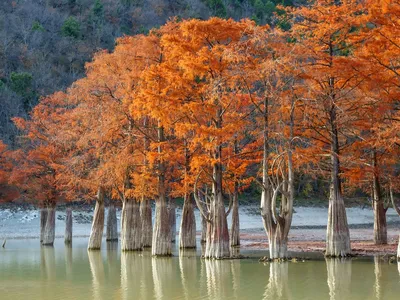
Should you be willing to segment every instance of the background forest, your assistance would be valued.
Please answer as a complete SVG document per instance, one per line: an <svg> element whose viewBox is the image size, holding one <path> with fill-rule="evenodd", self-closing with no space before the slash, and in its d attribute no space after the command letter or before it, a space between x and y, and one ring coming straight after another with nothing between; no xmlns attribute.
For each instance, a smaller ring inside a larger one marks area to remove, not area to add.
<svg viewBox="0 0 400 300"><path fill-rule="evenodd" d="M16 129L11 120L14 116L26 116L41 96L47 95L59 90L63 90L76 80L84 76L84 64L90 60L95 52L101 49L113 50L116 37L148 32L152 28L163 24L171 17L208 19L211 15L239 20L246 17L251 18L262 24L275 22L273 14L276 10L276 3L288 5L298 4L302 1L255 0L106 0L3 0L0 4L0 139L14 146Z"/></svg>

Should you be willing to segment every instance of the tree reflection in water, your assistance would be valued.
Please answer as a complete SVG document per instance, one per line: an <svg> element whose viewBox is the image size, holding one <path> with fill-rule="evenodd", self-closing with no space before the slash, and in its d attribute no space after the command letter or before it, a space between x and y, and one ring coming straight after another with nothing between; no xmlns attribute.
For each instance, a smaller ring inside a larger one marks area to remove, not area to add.
<svg viewBox="0 0 400 300"><path fill-rule="evenodd" d="M53 246L42 246L41 249L41 264L42 278L46 278L49 282L55 280L56 276L55 277L56 268L55 255L55 251Z"/></svg>
<svg viewBox="0 0 400 300"><path fill-rule="evenodd" d="M72 248L72 244L68 243L70 244L65 244L65 258L66 272L66 276L67 280L72 280L73 275L72 274L73 270L72 265L73 267L73 261Z"/></svg>
<svg viewBox="0 0 400 300"><path fill-rule="evenodd" d="M269 263L270 269L269 280L264 293L264 300L281 299L290 299L288 284L288 262L273 262Z"/></svg>
<svg viewBox="0 0 400 300"><path fill-rule="evenodd" d="M179 265L180 269L181 281L183 289L183 299L190 299L192 296L191 291L194 290L194 286L197 282L198 279L197 274L197 258L195 249L180 249L179 254Z"/></svg>
<svg viewBox="0 0 400 300"><path fill-rule="evenodd" d="M151 261L152 263L152 268L154 288L155 297L154 298L159 300L164 299L171 299L170 294L175 292L172 286L177 283L174 280L175 273L174 266L174 261L169 257L153 257Z"/></svg>
<svg viewBox="0 0 400 300"><path fill-rule="evenodd" d="M229 260L214 260L206 259L204 262L206 267L207 287L208 299L226 299L232 297L232 282L231 265Z"/></svg>
<svg viewBox="0 0 400 300"><path fill-rule="evenodd" d="M352 266L351 260L347 259L339 258L327 258L326 261L328 278L327 276L327 283L328 283L330 299L333 300L338 300L349 299L351 282Z"/></svg>
<svg viewBox="0 0 400 300"><path fill-rule="evenodd" d="M132 251L122 251L121 254L121 283L122 299L132 299L133 295L135 299L149 299L154 298L152 294L153 290L151 274L151 254L147 251L140 252Z"/></svg>
<svg viewBox="0 0 400 300"><path fill-rule="evenodd" d="M374 258L374 269L375 279L374 288L376 299L379 300L382 298L382 289L381 285L382 279L382 263L380 259L380 257L376 256Z"/></svg>
<svg viewBox="0 0 400 300"><path fill-rule="evenodd" d="M101 253L100 251L92 250L87 252L89 261L90 268L92 275L92 291L93 299L98 300L103 298L102 286L103 286L105 282L105 278L104 265Z"/></svg>

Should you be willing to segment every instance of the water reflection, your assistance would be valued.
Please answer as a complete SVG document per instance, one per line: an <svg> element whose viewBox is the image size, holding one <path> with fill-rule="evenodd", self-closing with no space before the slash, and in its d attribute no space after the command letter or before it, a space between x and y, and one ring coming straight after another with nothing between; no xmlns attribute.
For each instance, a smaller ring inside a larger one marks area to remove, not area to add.
<svg viewBox="0 0 400 300"><path fill-rule="evenodd" d="M41 249L41 263L42 277L47 279L48 280L55 280L56 276L56 264L54 247L50 246L42 246Z"/></svg>
<svg viewBox="0 0 400 300"><path fill-rule="evenodd" d="M398 261L397 265L398 263L398 267L399 277L400 275L400 261Z"/></svg>
<svg viewBox="0 0 400 300"><path fill-rule="evenodd" d="M375 279L374 288L376 299L380 300L382 297L382 289L381 285L382 275L382 264L380 258L381 257L375 256L374 259L374 269Z"/></svg>
<svg viewBox="0 0 400 300"><path fill-rule="evenodd" d="M88 251L88 256L90 268L92 276L92 291L93 299L97 300L99 299L103 299L102 286L104 285L105 281L105 277L104 266L102 256L100 251Z"/></svg>
<svg viewBox="0 0 400 300"><path fill-rule="evenodd" d="M278 263L260 264L257 259L233 260L206 260L198 258L195 251L181 251L178 256L166 258L152 258L150 251L136 252L121 252L116 244L109 244L101 251L86 251L86 239L79 243L74 241L74 248L64 246L64 241L60 239L59 244L54 247L39 247L32 243L37 248L30 248L22 242L11 241L8 249L0 250L0 299L29 299L33 300L68 299L95 299L104 300L113 299L117 300L128 299L181 299L185 300L200 299L294 299L298 300L321 299L351 300L372 299L380 300L387 299L397 299L400 292L400 263L392 264L386 260L368 259L307 261L303 263Z"/></svg>
<svg viewBox="0 0 400 300"><path fill-rule="evenodd" d="M233 296L236 300L237 299L239 298L240 288L240 282L241 264L240 259L230 260L230 264L232 276L232 288Z"/></svg>
<svg viewBox="0 0 400 300"><path fill-rule="evenodd" d="M288 262L272 262L268 264L270 268L269 277L269 281L266 287L264 295L264 299L290 299L288 281Z"/></svg>
<svg viewBox="0 0 400 300"><path fill-rule="evenodd" d="M174 270L174 263L172 259L168 257L153 257L151 261L152 265L152 269L154 288L154 299L171 299L173 298L172 294L174 293L172 285L177 280L174 280L176 274Z"/></svg>
<svg viewBox="0 0 400 300"><path fill-rule="evenodd" d="M183 299L190 299L192 296L190 291L194 289L198 279L197 272L197 261L196 250L183 250L181 249L179 253L179 262L180 274L183 291Z"/></svg>
<svg viewBox="0 0 400 300"><path fill-rule="evenodd" d="M69 280L71 280L73 276L73 267L72 269L73 264L72 245L70 244L65 244L65 260L66 274L66 278Z"/></svg>
<svg viewBox="0 0 400 300"><path fill-rule="evenodd" d="M328 276L327 281L329 289L329 295L331 300L338 300L347 299L349 296L351 283L352 265L351 260L347 259L339 259L327 258L326 260L327 272Z"/></svg>
<svg viewBox="0 0 400 300"><path fill-rule="evenodd" d="M232 297L232 280L231 265L229 260L210 260L205 260L205 265L207 281L207 294L210 299L224 299Z"/></svg>

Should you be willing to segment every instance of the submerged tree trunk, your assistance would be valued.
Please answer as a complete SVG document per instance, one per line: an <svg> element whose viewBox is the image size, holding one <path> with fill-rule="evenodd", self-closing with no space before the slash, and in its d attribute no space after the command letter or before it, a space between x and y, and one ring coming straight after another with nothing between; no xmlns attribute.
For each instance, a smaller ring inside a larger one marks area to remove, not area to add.
<svg viewBox="0 0 400 300"><path fill-rule="evenodd" d="M116 209L114 204L111 200L109 205L107 219L106 237L106 241L118 241L118 231L117 222Z"/></svg>
<svg viewBox="0 0 400 300"><path fill-rule="evenodd" d="M42 246L43 245L53 246L55 238L55 229L56 207L55 203L52 203L47 206L47 213L46 224L44 230Z"/></svg>
<svg viewBox="0 0 400 300"><path fill-rule="evenodd" d="M43 241L45 230L46 223L47 219L47 213L48 211L46 207L42 207L40 210L40 243L44 242Z"/></svg>
<svg viewBox="0 0 400 300"><path fill-rule="evenodd" d="M397 257L400 261L400 233L399 235L398 244L397 253Z"/></svg>
<svg viewBox="0 0 400 300"><path fill-rule="evenodd" d="M171 238L171 242L174 243L175 243L176 239L176 206L175 199L171 198L169 198L169 216L171 229L170 230Z"/></svg>
<svg viewBox="0 0 400 300"><path fill-rule="evenodd" d="M141 244L143 248L147 248L152 246L152 215L151 202L148 200L142 199L140 206L141 229Z"/></svg>
<svg viewBox="0 0 400 300"><path fill-rule="evenodd" d="M263 151L262 167L263 177L262 176L261 212L264 228L268 237L270 259L287 258L288 256L287 246L288 242L288 235L291 227L293 211L294 193L294 175L292 153L292 143L294 136L294 103L293 98L291 104L290 127L290 135L287 144L287 162L283 153L277 156L271 166L269 164L269 134L268 111L268 98L265 96L264 105ZM272 176L276 179L271 179L269 173L272 172L279 172L275 166L275 162L280 160L283 165L283 170L281 176ZM277 201L278 193L281 193L281 201L278 212L277 205Z"/></svg>
<svg viewBox="0 0 400 300"><path fill-rule="evenodd" d="M235 191L233 196L232 217L232 222L230 234L230 246L239 246L240 244L240 240L239 213L238 192L238 186L236 182L235 184Z"/></svg>
<svg viewBox="0 0 400 300"><path fill-rule="evenodd" d="M206 243L207 235L208 225L207 221L205 217L201 215L201 224L202 228L201 233L201 238L200 240L201 244L205 244Z"/></svg>
<svg viewBox="0 0 400 300"><path fill-rule="evenodd" d="M67 207L66 212L66 224L65 235L64 240L65 244L71 244L72 242L72 234L73 222L72 209L69 207Z"/></svg>
<svg viewBox="0 0 400 300"><path fill-rule="evenodd" d="M126 251L141 250L142 246L141 239L141 230L140 207L140 203L133 199L124 199L123 204L121 216L121 250Z"/></svg>
<svg viewBox="0 0 400 300"><path fill-rule="evenodd" d="M167 205L167 200L165 184L165 166L164 162L159 161L158 188L158 199L156 200L155 223L154 222L152 245L152 256L171 256L171 241L169 211ZM158 136L159 142L165 142L164 134L164 130L162 126L158 126ZM158 148L158 151L161 155L162 151L161 144Z"/></svg>
<svg viewBox="0 0 400 300"><path fill-rule="evenodd" d="M179 246L181 249L190 248L196 248L196 224L194 212L194 206L191 198L189 193L189 195L185 195L183 207L180 227L179 234Z"/></svg>
<svg viewBox="0 0 400 300"><path fill-rule="evenodd" d="M348 256L351 252L350 241L350 237L344 201L342 195L340 175L339 150L338 137L335 125L333 125L332 141L331 162L332 164L330 193L328 215L326 250L325 255L328 257L343 257Z"/></svg>
<svg viewBox="0 0 400 300"><path fill-rule="evenodd" d="M373 175L373 193L372 197L373 201L374 219L374 243L377 245L383 244L387 244L387 232L386 209L381 194L380 182L379 177L377 163L377 158L376 151L373 151L372 155Z"/></svg>
<svg viewBox="0 0 400 300"><path fill-rule="evenodd" d="M214 180L213 185L213 190L211 202L210 221L208 225L206 245L205 258L214 258L219 259L227 257L230 257L229 234L227 222L227 218L225 210L222 192L222 173L221 164L216 163L213 168L213 176ZM219 151L218 157L220 157L220 152Z"/></svg>
<svg viewBox="0 0 400 300"><path fill-rule="evenodd" d="M103 188L100 187L98 190L95 208L90 236L88 246L88 250L100 250L101 246L102 239L104 227L104 193Z"/></svg>
<svg viewBox="0 0 400 300"><path fill-rule="evenodd" d="M152 251L152 255L157 256L171 256L171 245L170 226L169 213L166 200L165 195L160 195L159 199L156 201L155 222L153 230Z"/></svg>
<svg viewBox="0 0 400 300"><path fill-rule="evenodd" d="M374 200L373 204L374 210L374 243L377 245L383 244L387 244L387 230L386 213L386 209L384 206L384 202L382 199L377 201Z"/></svg>

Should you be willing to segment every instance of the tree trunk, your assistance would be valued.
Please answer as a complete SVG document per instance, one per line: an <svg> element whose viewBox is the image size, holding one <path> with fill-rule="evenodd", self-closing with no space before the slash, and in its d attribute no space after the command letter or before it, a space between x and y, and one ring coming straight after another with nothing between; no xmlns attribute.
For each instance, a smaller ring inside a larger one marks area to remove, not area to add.
<svg viewBox="0 0 400 300"><path fill-rule="evenodd" d="M128 251L141 250L142 246L141 239L141 231L140 208L140 203L133 199L127 199L123 200L123 204L121 218L121 251Z"/></svg>
<svg viewBox="0 0 400 300"><path fill-rule="evenodd" d="M171 256L171 241L169 211L167 205L167 201L165 183L165 167L164 162L159 162L158 188L158 192L159 196L156 202L155 222L153 230L152 249L152 256ZM158 134L159 142L165 142L164 134L164 130L162 126L158 126ZM162 150L161 144L158 148L158 153L161 154Z"/></svg>
<svg viewBox="0 0 400 300"><path fill-rule="evenodd" d="M170 230L171 238L171 242L174 243L175 243L176 239L176 204L175 199L170 198L169 201L169 216L171 229Z"/></svg>
<svg viewBox="0 0 400 300"><path fill-rule="evenodd" d="M88 250L100 250L101 246L102 239L104 227L104 192L102 188L100 187L98 191L93 219L91 231L88 246Z"/></svg>
<svg viewBox="0 0 400 300"><path fill-rule="evenodd" d="M399 236L398 244L397 251L397 258L400 259L400 234ZM400 273L400 270L399 271Z"/></svg>
<svg viewBox="0 0 400 300"><path fill-rule="evenodd" d="M222 192L222 171L220 162L213 165L213 176L214 180L213 185L212 201L211 205L210 220L208 227L206 245L205 258L212 258L219 259L223 258L230 257L229 237L229 233L227 223L227 218L225 210ZM220 147L219 147L217 158L221 157L220 156Z"/></svg>
<svg viewBox="0 0 400 300"><path fill-rule="evenodd" d="M382 199L378 201L374 200L373 204L374 210L374 243L377 245L383 244L387 244L387 230L386 213L386 209L385 209L383 200Z"/></svg>
<svg viewBox="0 0 400 300"><path fill-rule="evenodd" d="M66 212L66 225L65 234L65 238L64 240L65 244L71 244L72 242L72 234L73 222L72 209L69 207L67 207Z"/></svg>
<svg viewBox="0 0 400 300"><path fill-rule="evenodd" d="M156 202L155 221L153 230L152 249L152 256L171 256L171 243L170 226L169 213L166 198L162 194Z"/></svg>
<svg viewBox="0 0 400 300"><path fill-rule="evenodd" d="M384 206L384 202L381 196L381 191L378 171L376 151L374 150L372 153L373 177L373 193L372 197L373 201L374 217L374 243L377 245L383 244L387 244L387 229L386 214L386 210Z"/></svg>
<svg viewBox="0 0 400 300"><path fill-rule="evenodd" d="M189 195L185 195L184 200L182 215L179 233L179 247L182 249L192 248L196 248L196 224L194 212L194 206L191 198L189 193Z"/></svg>
<svg viewBox="0 0 400 300"><path fill-rule="evenodd" d="M106 237L106 241L118 241L118 229L117 222L116 209L113 202L111 200L109 205L107 219Z"/></svg>
<svg viewBox="0 0 400 300"><path fill-rule="evenodd" d="M201 238L200 240L201 244L205 244L206 243L207 235L207 229L208 227L207 222L204 216L200 214L201 216L201 223L202 227L201 234Z"/></svg>
<svg viewBox="0 0 400 300"><path fill-rule="evenodd" d="M235 192L233 196L232 217L232 222L230 234L230 246L239 246L240 244L240 237L239 216L239 208L238 197L238 193L236 189L237 184L235 184Z"/></svg>
<svg viewBox="0 0 400 300"><path fill-rule="evenodd" d="M143 248L147 248L152 246L152 215L151 202L148 200L142 199L140 206L141 229L141 244Z"/></svg>
<svg viewBox="0 0 400 300"><path fill-rule="evenodd" d="M56 208L55 210L56 205L52 203L47 206L47 213L46 224L44 230L43 240L42 245L53 246L55 238L55 228Z"/></svg>
<svg viewBox="0 0 400 300"><path fill-rule="evenodd" d="M339 150L338 134L336 126L336 119L335 108L332 108L331 116L332 126L331 164L331 180L329 204L328 215L326 250L325 255L328 257L343 257L347 256L351 253L349 227L348 226L346 212L342 195L340 173Z"/></svg>
<svg viewBox="0 0 400 300"><path fill-rule="evenodd" d="M329 202L328 217L327 234L326 249L325 256L330 257L346 257L351 253L350 242L349 230L347 222L347 218L343 199L340 192L338 192L337 187L331 186L331 194Z"/></svg>
<svg viewBox="0 0 400 300"><path fill-rule="evenodd" d="M47 213L48 211L46 207L42 207L40 210L40 243L44 242L43 241L45 230L46 223L47 219Z"/></svg>

